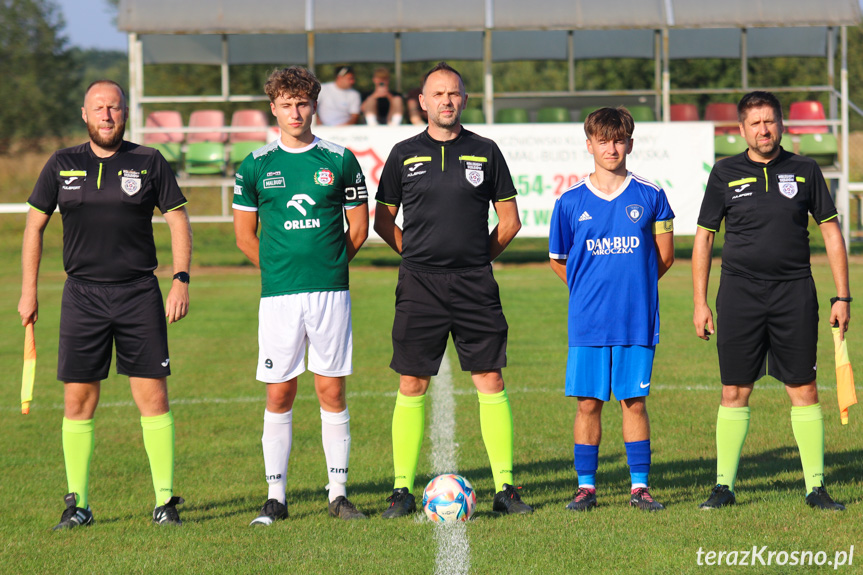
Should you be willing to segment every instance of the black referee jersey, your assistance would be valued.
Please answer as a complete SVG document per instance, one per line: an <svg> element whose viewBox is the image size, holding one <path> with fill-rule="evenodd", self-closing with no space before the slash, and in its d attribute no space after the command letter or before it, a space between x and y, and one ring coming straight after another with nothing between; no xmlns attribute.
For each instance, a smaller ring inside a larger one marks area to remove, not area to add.
<svg viewBox="0 0 863 575"><path fill-rule="evenodd" d="M778 156L766 164L752 161L746 152L718 161L711 170L697 223L699 227L715 232L725 218L725 238L722 260L722 272L760 280L789 280L805 278L811 275L808 233L809 213L819 225L837 216L837 211L819 166L811 159L782 150Z"/></svg>
<svg viewBox="0 0 863 575"><path fill-rule="evenodd" d="M97 157L88 143L55 152L44 167L27 202L34 210L50 215L59 205L63 223L63 255L65 272L70 276L81 281L101 283L127 282L152 273L157 267L156 251L153 235L152 220L154 208L158 207L163 213L180 207L186 203L171 169L159 152L151 148L124 141L116 153L106 158Z"/></svg>
<svg viewBox="0 0 863 575"><path fill-rule="evenodd" d="M403 260L408 263L431 268L456 269L477 267L489 264L489 203L511 199L517 195L509 170L499 147L491 140L462 128L457 138L444 142L435 140L425 131L394 146L383 169L376 198L381 204L403 207Z"/></svg>

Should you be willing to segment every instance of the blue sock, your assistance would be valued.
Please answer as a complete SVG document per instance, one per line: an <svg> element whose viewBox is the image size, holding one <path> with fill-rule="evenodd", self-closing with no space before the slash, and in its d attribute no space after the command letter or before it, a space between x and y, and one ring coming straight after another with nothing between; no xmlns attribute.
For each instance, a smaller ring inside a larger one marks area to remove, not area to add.
<svg viewBox="0 0 863 575"><path fill-rule="evenodd" d="M595 488L595 476L598 465L598 445L574 444L574 464L578 477L579 487L586 486L590 486Z"/></svg>
<svg viewBox="0 0 863 575"><path fill-rule="evenodd" d="M650 439L647 440L625 443L627 455L627 462L630 468L631 481L633 488L638 487L648 487L648 478L651 461Z"/></svg>

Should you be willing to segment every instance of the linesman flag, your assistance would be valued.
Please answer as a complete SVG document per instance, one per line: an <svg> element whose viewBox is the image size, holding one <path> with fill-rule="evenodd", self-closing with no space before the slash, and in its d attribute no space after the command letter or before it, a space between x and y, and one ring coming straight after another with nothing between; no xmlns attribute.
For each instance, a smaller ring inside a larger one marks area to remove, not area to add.
<svg viewBox="0 0 863 575"><path fill-rule="evenodd" d="M848 408L852 405L857 404L857 400L854 382L853 372L848 353L846 340L841 337L841 328L837 326L831 327L834 342L837 385L837 395L840 412L841 421L843 425L848 425Z"/></svg>
<svg viewBox="0 0 863 575"><path fill-rule="evenodd" d="M21 404L22 414L29 414L32 398L35 374L36 354L34 325L32 322L25 325L25 334L24 357L22 381L21 394Z"/></svg>

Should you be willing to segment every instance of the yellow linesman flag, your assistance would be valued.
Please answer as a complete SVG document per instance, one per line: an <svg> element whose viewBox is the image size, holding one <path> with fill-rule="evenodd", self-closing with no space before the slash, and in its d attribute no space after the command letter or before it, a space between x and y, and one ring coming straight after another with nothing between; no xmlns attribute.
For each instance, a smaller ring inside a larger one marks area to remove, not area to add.
<svg viewBox="0 0 863 575"><path fill-rule="evenodd" d="M848 353L846 340L841 337L840 327L832 327L832 333L834 341L837 384L837 395L840 412L841 421L843 425L848 424L848 408L857 403L853 372Z"/></svg>
<svg viewBox="0 0 863 575"><path fill-rule="evenodd" d="M25 335L24 358L21 393L21 404L22 414L29 414L30 406L32 399L33 389L35 376L36 356L36 352L34 328L32 321L25 326Z"/></svg>

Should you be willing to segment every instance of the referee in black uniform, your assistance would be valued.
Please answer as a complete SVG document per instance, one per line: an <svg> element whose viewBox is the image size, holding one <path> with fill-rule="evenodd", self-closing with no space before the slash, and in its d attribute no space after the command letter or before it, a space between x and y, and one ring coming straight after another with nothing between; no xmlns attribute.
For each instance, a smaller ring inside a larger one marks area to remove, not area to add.
<svg viewBox="0 0 863 575"><path fill-rule="evenodd" d="M64 384L63 446L69 491L65 498L66 508L56 529L66 529L93 523L93 515L88 501L89 467L94 445L93 417L99 400L100 382L108 376L113 344L117 347L117 372L129 376L132 395L140 411L144 443L150 463L156 502L152 520L159 524L181 524L176 506L184 501L173 494L174 422L169 408L166 378L170 373L166 322L178 321L187 315L189 303L188 286L192 244L191 230L183 197L172 171L159 152L123 140L128 110L123 89L113 81L101 80L90 85L85 94L82 117L88 128L89 142L55 152L44 167L30 197L22 253L22 293L18 308L24 326L38 320L37 284L44 230L57 206L63 222L63 260L67 276L61 306L58 377ZM174 280L164 306L155 271L157 264L152 224L153 211L157 206L163 213L171 231Z"/></svg>
<svg viewBox="0 0 863 575"><path fill-rule="evenodd" d="M694 322L697 336L706 340L714 333L713 316L706 299L714 236L724 218L725 230L720 284L716 304L719 323L717 338L722 394L717 420L717 483L702 509L714 509L736 503L734 488L740 456L749 425L749 398L755 382L767 373L783 383L790 398L792 427L799 449L806 486L806 504L819 509L844 510L844 506L833 501L824 488L824 436L823 419L816 386L816 355L818 328L818 303L810 268L810 253L807 227L811 213L823 236L837 294L831 301L829 321L847 331L850 318L847 257L835 207L819 167L813 160L783 150L779 144L783 128L780 103L772 93L757 91L745 95L738 104L739 128L749 147L744 153L718 161L710 174L699 217L692 258L694 295Z"/></svg>
<svg viewBox="0 0 863 575"><path fill-rule="evenodd" d="M460 116L468 97L460 74L443 61L424 75L419 104L429 113L429 129L395 145L384 167L377 195L375 230L402 258L396 292L396 307L392 337L394 352L390 367L401 375L392 428L395 483L384 518L404 516L416 510L412 491L423 436L425 395L431 376L437 375L451 332L462 369L470 372L478 393L482 433L495 481L494 511L505 513L528 513L533 510L521 500L512 480L513 443L512 416L500 369L506 366L507 326L490 262L502 252L521 228L515 199L517 194L504 159L496 144L461 127ZM488 229L489 202L493 205L500 222L489 235ZM401 206L403 213L402 229L394 221Z"/></svg>

